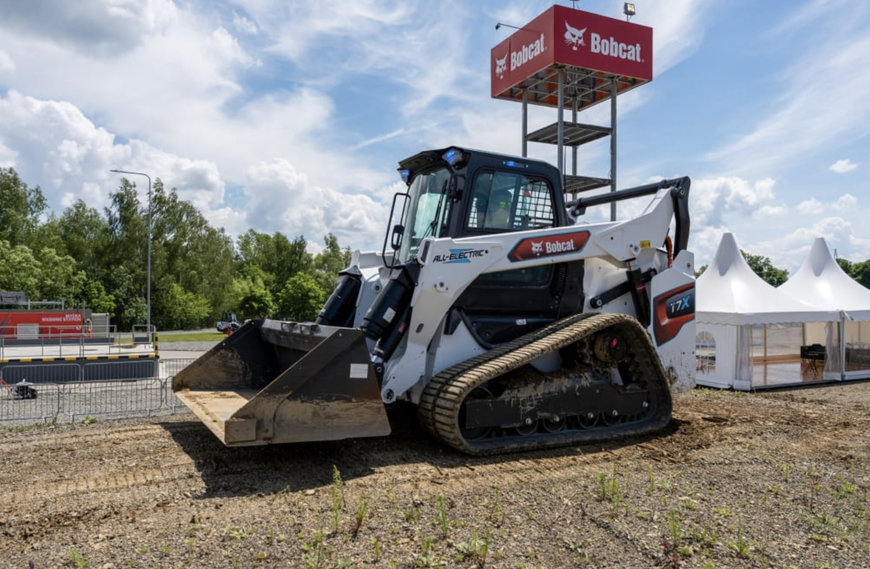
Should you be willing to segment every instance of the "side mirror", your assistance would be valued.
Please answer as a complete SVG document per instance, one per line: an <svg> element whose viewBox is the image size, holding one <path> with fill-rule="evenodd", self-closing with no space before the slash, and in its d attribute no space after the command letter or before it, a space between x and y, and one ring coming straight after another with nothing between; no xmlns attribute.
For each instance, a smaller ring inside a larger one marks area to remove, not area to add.
<svg viewBox="0 0 870 569"><path fill-rule="evenodd" d="M403 239L404 233L404 225L398 224L393 227L391 238L391 248L395 251L399 249L401 245Z"/></svg>

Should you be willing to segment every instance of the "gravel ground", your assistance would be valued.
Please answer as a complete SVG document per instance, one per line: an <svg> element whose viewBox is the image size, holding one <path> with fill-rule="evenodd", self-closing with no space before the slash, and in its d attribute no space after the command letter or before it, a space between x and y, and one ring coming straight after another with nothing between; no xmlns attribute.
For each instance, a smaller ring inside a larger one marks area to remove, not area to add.
<svg viewBox="0 0 870 569"><path fill-rule="evenodd" d="M524 569L574 567L729 567L870 568L870 382L752 394L698 390L676 397L673 422L659 435L605 444L490 458L473 458L458 454L423 435L412 413L400 409L391 414L395 432L387 438L250 448L226 449L192 415L152 420L66 425L0 432L0 566L12 568L87 567L105 569L199 567L483 567Z"/></svg>

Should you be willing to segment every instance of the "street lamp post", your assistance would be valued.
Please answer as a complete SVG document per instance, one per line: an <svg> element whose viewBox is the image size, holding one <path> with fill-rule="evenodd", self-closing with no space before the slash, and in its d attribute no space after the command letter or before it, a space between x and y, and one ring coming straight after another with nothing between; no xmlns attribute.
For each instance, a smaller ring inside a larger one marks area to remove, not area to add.
<svg viewBox="0 0 870 569"><path fill-rule="evenodd" d="M152 332L151 325L151 246L152 218L151 179L149 175L141 172L136 172L117 169L111 169L109 172L133 175L138 175L146 177L148 181L148 227L147 250L147 295L146 299L147 311L147 320L146 325L149 338Z"/></svg>

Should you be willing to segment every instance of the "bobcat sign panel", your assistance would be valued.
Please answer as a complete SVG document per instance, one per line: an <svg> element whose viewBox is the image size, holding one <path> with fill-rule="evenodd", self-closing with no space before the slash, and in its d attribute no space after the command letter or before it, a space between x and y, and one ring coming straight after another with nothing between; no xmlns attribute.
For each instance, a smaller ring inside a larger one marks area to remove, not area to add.
<svg viewBox="0 0 870 569"><path fill-rule="evenodd" d="M551 7L503 41L491 50L491 95L495 98L515 98L509 94L510 90L533 76L556 66L586 70L604 77L613 75L629 80L632 86L652 80L653 60L653 39L652 28L557 5Z"/></svg>

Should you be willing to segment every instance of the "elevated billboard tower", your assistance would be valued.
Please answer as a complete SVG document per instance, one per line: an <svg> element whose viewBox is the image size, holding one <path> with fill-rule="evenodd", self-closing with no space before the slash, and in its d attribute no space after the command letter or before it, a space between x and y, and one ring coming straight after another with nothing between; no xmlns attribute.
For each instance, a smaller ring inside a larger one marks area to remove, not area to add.
<svg viewBox="0 0 870 569"><path fill-rule="evenodd" d="M523 104L523 155L527 155L527 141L554 144L558 147L558 166L565 179L565 191L573 194L609 185L616 190L616 96L652 80L653 60L653 28L557 5L551 7L491 49L491 97L518 102ZM609 135L611 139L611 173L609 179L577 175L577 147ZM584 124L577 122L577 112L607 100L611 101L611 126L607 127ZM528 104L556 107L557 122L532 132L528 132ZM571 174L567 176L564 166L564 146L572 147L573 164ZM571 112L571 121L566 121L564 115L566 110Z"/></svg>

